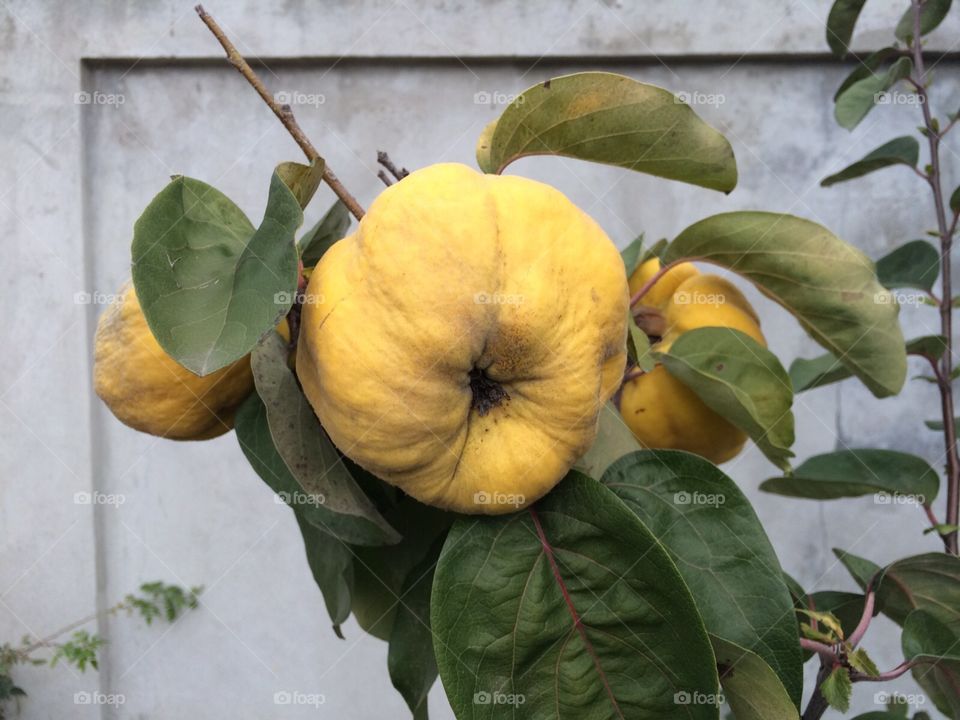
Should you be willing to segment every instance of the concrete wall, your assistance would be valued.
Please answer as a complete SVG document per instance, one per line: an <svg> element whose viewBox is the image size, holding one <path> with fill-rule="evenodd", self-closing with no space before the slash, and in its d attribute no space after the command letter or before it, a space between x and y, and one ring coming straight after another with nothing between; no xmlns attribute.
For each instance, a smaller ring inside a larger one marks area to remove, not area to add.
<svg viewBox="0 0 960 720"><path fill-rule="evenodd" d="M307 567L294 520L246 465L232 435L204 444L176 444L135 433L120 424L94 400L90 385L91 336L102 306L83 299L113 292L127 276L132 222L172 173L183 173L214 183L257 219L273 164L299 155L283 129L220 55L219 48L186 2L113 2L96 3L4 2L0 8L0 207L3 279L0 289L0 438L0 641L43 634L115 602L146 579L206 585L202 607L168 628L121 617L91 625L108 639L99 673L76 674L67 668L19 670L16 677L29 692L24 718L123 718L404 717L405 708L386 677L386 646L347 623L344 642L334 637ZM570 0L566 2L367 0L350 3L292 1L276 4L221 0L208 6L247 56L265 58L262 74L271 89L324 96L325 103L295 107L300 123L342 179L365 204L380 190L374 157L380 148L411 169L445 159L472 163L475 138L500 107L475 103L475 94L508 95L550 76L583 69L609 69L680 91L716 94L721 102L695 108L731 139L739 161L741 184L730 196L611 169L557 159L521 160L510 171L553 182L598 219L621 245L643 230L649 238L670 237L695 220L719 211L754 208L792 212L823 223L876 258L932 225L930 200L912 173L895 169L827 191L817 181L917 123L915 108L897 107L874 113L852 134L834 125L830 96L849 68L825 56L822 29L828 0L751 0L735 3ZM917 508L876 505L869 498L823 505L758 494L755 487L775 470L752 448L726 467L751 496L787 569L809 589L853 588L829 550L836 545L881 562L938 547ZM852 381L797 397L798 458L837 448L873 445L914 451L941 465L940 439L921 424L938 413L933 389L914 382L899 399L877 401ZM788 315L754 293L772 349L785 361L819 352ZM863 46L878 46L906 3L877 2L862 23ZM880 620L867 643L882 668L900 660L898 637ZM939 68L935 100L957 109L957 67L950 61ZM905 306L902 316L908 337L937 332L933 311ZM274 705L277 691L323 694L323 707ZM123 706L77 706L77 692L120 693ZM956 16L934 36L934 46L948 49L960 29ZM77 92L120 95L123 104L77 104ZM123 505L84 504L76 493L120 494ZM438 684L431 699L432 717L453 717ZM946 152L952 188L960 178L956 138ZM874 710L874 687L857 687L855 707ZM306 219L315 220L333 196L324 189Z"/></svg>

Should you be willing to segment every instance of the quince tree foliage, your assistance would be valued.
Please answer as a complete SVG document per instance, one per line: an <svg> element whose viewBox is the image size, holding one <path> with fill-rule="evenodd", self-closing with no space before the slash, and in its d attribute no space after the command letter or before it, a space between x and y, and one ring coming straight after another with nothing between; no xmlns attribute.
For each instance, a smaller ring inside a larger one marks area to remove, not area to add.
<svg viewBox="0 0 960 720"><path fill-rule="evenodd" d="M909 242L877 262L809 218L738 208L692 222L674 238L646 246L640 238L619 254L600 225L556 189L505 171L529 155L562 156L730 194L739 178L732 145L673 92L619 74L583 72L544 80L520 93L477 139L476 169L448 162L406 173L381 155L386 187L365 212L308 141L287 107L268 102L305 152L308 163L281 163L269 178L262 220L255 224L229 198L200 180L176 176L146 208L134 227L132 284L100 323L96 346L97 390L120 420L143 431L179 440L210 438L232 429L255 474L290 505L336 635L351 614L365 632L387 641L389 675L416 718L427 718L427 695L438 677L459 718L718 718L725 705L737 720L800 718L804 662L815 656L822 665L804 719L848 706L852 683L892 678L911 670L942 713L960 718L960 560L956 555L958 465L952 413L949 263L926 241ZM765 530L744 494L720 468L751 440L779 472L761 487L782 496L820 500L873 495L918 497L947 550L880 564L840 553L863 592L805 591L784 573ZM941 475L923 459L887 449L847 448L794 463L793 394L854 377L879 399L898 394L905 383L908 353L928 360L944 397L948 493L945 523L934 519ZM836 97L837 120L851 128L898 82L924 97L929 83L920 42L946 15L950 2L913 0L889 47L861 60ZM930 166L918 171L918 140L899 137L823 182L833 184L905 164L925 177L935 194L941 249L950 249L960 202L942 195L938 141L947 130L923 103ZM767 344L757 313L741 290L749 285L791 314L826 354L785 367ZM904 341L892 288L924 290L945 320L943 335ZM859 643L879 611L903 629L904 664L890 671L879 670ZM836 0L827 25L831 48L844 54L864 1ZM302 232L304 210L324 182L340 197L315 227ZM263 85L209 15L200 10L234 64L259 91Z"/></svg>

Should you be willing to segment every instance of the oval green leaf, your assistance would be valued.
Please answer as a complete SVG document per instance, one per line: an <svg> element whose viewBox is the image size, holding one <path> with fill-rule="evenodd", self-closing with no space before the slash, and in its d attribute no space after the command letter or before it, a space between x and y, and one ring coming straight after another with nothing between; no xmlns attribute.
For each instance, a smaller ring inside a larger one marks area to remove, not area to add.
<svg viewBox="0 0 960 720"><path fill-rule="evenodd" d="M612 463L624 456L642 448L631 431L624 422L617 408L611 403L607 403L600 412L597 436L592 446L574 465L574 469L598 480Z"/></svg>
<svg viewBox="0 0 960 720"><path fill-rule="evenodd" d="M938 709L947 717L960 718L960 635L956 627L950 628L928 611L916 610L909 615L904 623L901 641L905 658L919 663L912 671L913 676L933 700Z"/></svg>
<svg viewBox="0 0 960 720"><path fill-rule="evenodd" d="M330 208L316 225L301 238L298 245L301 261L305 267L315 266L325 252L336 242L345 236L352 222L352 216L344 203L338 199Z"/></svg>
<svg viewBox="0 0 960 720"><path fill-rule="evenodd" d="M563 718L652 720L670 717L717 720L719 683L712 649L690 593L666 551L614 494L595 481L573 472L533 510L508 516L458 520L449 534L436 570L431 615L438 665L448 698L460 720L514 717L542 720Z"/></svg>
<svg viewBox="0 0 960 720"><path fill-rule="evenodd" d="M832 52L839 57L845 57L850 50L849 46L857 20L866 1L867 0L835 0L828 15L826 26L826 40Z"/></svg>
<svg viewBox="0 0 960 720"><path fill-rule="evenodd" d="M794 440L794 420L791 408L793 395L788 375L775 355L744 333L733 329L708 327L695 329L684 333L672 344L667 353L659 353L658 357L669 372L695 392L706 405L748 434L770 461L782 469L788 469Z"/></svg>
<svg viewBox="0 0 960 720"><path fill-rule="evenodd" d="M929 291L938 279L940 272L940 252L926 240L915 240L904 244L877 261L876 266L877 275L881 284L888 288L912 288Z"/></svg>
<svg viewBox="0 0 960 720"><path fill-rule="evenodd" d="M737 720L798 720L800 714L777 675L757 654L710 633L710 638L716 657L725 698Z"/></svg>
<svg viewBox="0 0 960 720"><path fill-rule="evenodd" d="M955 631L960 631L960 557L941 553L929 553L898 560L884 569L877 588L877 608L902 627L910 613L917 609L925 610Z"/></svg>
<svg viewBox="0 0 960 720"><path fill-rule="evenodd" d="M952 4L952 0L923 0L920 4L920 36L926 35L938 27L948 13ZM905 12L898 23L895 32L896 38L906 43L913 38L916 28L914 7L910 6Z"/></svg>
<svg viewBox="0 0 960 720"><path fill-rule="evenodd" d="M618 460L604 474L602 482L617 494L667 549L694 597L709 633L755 653L776 672L794 706L799 703L802 689L802 667L797 625L791 598L784 582L779 561L750 503L730 478L708 461L690 453L668 450L643 450Z"/></svg>
<svg viewBox="0 0 960 720"><path fill-rule="evenodd" d="M556 155L606 164L726 192L733 190L737 181L737 169L732 147L723 135L700 119L686 103L665 89L638 82L629 77L608 72L584 72L555 78L527 89L510 104L496 121L484 130L477 147L477 162L484 172L501 173L507 165L522 157L536 155Z"/></svg>
<svg viewBox="0 0 960 720"><path fill-rule="evenodd" d="M940 479L936 471L922 458L908 454L884 449L854 449L834 452L811 457L794 469L789 476L768 479L760 485L760 490L785 496L821 500L856 497L872 494L881 494L877 501L898 504L910 499L914 505L929 505L935 498L939 490Z"/></svg>
<svg viewBox="0 0 960 720"><path fill-rule="evenodd" d="M839 358L879 398L899 393L906 379L906 358L903 335L898 322L899 309L890 293L877 282L873 263L861 252L816 223L789 215L761 212L734 212L712 216L687 228L667 248L665 261L702 260L718 264L751 280L761 291L793 314L816 341Z"/></svg>
<svg viewBox="0 0 960 720"><path fill-rule="evenodd" d="M152 200L135 225L132 246L132 274L136 293L149 326L162 348L182 365L201 377L237 361L252 350L260 338L270 331L290 309L297 284L298 264L294 235L303 218L298 199L275 171L272 177L264 219L257 230L230 199L202 181L178 176Z"/></svg>
<svg viewBox="0 0 960 720"><path fill-rule="evenodd" d="M808 359L798 358L790 365L789 374L795 394L801 392L837 382L853 376L852 372L833 355L828 353L816 358Z"/></svg>
<svg viewBox="0 0 960 720"><path fill-rule="evenodd" d="M837 97L834 111L835 119L839 125L849 130L857 126L879 101L895 84L909 76L913 67L910 58L902 57L882 73L873 73L852 84Z"/></svg>
<svg viewBox="0 0 960 720"><path fill-rule="evenodd" d="M844 80L838 88L832 100L836 101L851 85L874 74L881 65L887 60L899 54L900 50L897 48L888 46L872 53L857 63L855 68Z"/></svg>
<svg viewBox="0 0 960 720"><path fill-rule="evenodd" d="M375 506L358 485L318 421L287 364L288 346L278 333L270 333L251 353L251 364L257 392L265 405L270 432L278 453L297 482L306 518L322 530L346 542L362 545L380 545L396 543L401 538L380 514Z"/></svg>
<svg viewBox="0 0 960 720"><path fill-rule="evenodd" d="M882 569L880 566L867 559L857 556L838 548L834 548L833 552L835 556L850 574L860 588L865 590L867 586L871 581Z"/></svg>
<svg viewBox="0 0 960 720"><path fill-rule="evenodd" d="M919 158L919 142L913 136L903 136L894 139L870 152L860 160L852 164L838 173L828 176L821 181L821 186L830 186L840 182L860 177L884 168L896 165L904 165L915 168Z"/></svg>
<svg viewBox="0 0 960 720"><path fill-rule="evenodd" d="M238 409L235 418L235 433L244 455L261 478L294 512L302 534L309 566L322 595L331 620L336 628L348 619L351 609L351 589L353 582L353 554L345 543L315 527L306 517L309 507L300 507L303 491L277 451L270 434L265 405L257 393L253 392Z"/></svg>

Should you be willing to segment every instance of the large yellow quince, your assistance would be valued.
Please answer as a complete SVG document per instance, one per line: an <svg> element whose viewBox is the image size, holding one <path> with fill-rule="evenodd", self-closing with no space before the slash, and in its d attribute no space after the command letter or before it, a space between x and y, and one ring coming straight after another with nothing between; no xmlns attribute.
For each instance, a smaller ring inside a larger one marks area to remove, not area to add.
<svg viewBox="0 0 960 720"><path fill-rule="evenodd" d="M112 304L100 318L95 338L94 383L95 391L119 420L135 429L158 436L181 440L198 440L216 437L232 429L235 410L254 387L249 355L207 376L199 377L178 363L162 350L149 328L132 285L128 283L120 290L118 302Z"/></svg>
<svg viewBox="0 0 960 720"><path fill-rule="evenodd" d="M698 454L717 464L725 462L739 454L747 439L747 435L701 401L697 395L661 365L627 382L621 391L620 410L625 422L643 446L650 448L667 448L684 450ZM766 345L755 310L736 286L721 276L695 273L687 273L686 279L671 285L672 294L662 308L663 339L654 345L655 350L665 352L680 335L693 329L705 327L730 327L744 332L762 345ZM651 292L675 270L684 266L680 265L669 271L651 288Z"/></svg>
<svg viewBox="0 0 960 720"><path fill-rule="evenodd" d="M624 368L628 289L623 264L614 245L594 221L553 188L528 179L481 174L461 164L438 164L413 173L378 196L354 233L335 244L320 260L306 291L296 369L307 397L336 446L358 464L422 502L466 513L504 514L529 504L550 490L595 440L600 409L618 388Z"/></svg>

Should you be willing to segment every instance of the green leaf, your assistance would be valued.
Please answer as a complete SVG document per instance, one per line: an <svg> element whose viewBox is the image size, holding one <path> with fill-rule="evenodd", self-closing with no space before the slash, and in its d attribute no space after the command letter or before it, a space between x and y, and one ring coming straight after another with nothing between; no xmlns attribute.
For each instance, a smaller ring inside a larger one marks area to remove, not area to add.
<svg viewBox="0 0 960 720"><path fill-rule="evenodd" d="M872 109L881 95L890 89L898 82L909 76L912 69L912 61L906 57L901 57L885 72L881 74L872 74L850 85L836 100L834 115L838 124L851 131Z"/></svg>
<svg viewBox="0 0 960 720"><path fill-rule="evenodd" d="M709 633L754 652L777 673L794 705L799 704L802 687L801 655L791 597L783 581L779 561L751 505L734 482L718 468L698 455L672 450L643 450L624 457L608 468L601 481L617 494L667 549L692 594Z"/></svg>
<svg viewBox="0 0 960 720"><path fill-rule="evenodd" d="M798 711L776 673L757 654L710 633L710 639L716 656L721 685L726 699L737 720L798 720Z"/></svg>
<svg viewBox="0 0 960 720"><path fill-rule="evenodd" d="M396 543L401 538L379 513L374 505L358 485L319 423L287 363L288 346L278 333L271 333L251 353L251 364L257 392L265 405L269 428L276 450L299 485L300 491L292 496L292 504L302 508L307 520L322 530L344 541L360 545L380 545Z"/></svg>
<svg viewBox="0 0 960 720"><path fill-rule="evenodd" d="M948 349L948 344L946 338L941 335L932 335L912 339L906 343L906 348L907 354L911 355L920 356L934 361L939 360Z"/></svg>
<svg viewBox="0 0 960 720"><path fill-rule="evenodd" d="M668 263L681 259L711 261L738 273L756 284L760 291L790 311L813 338L840 359L878 397L894 396L902 387L907 375L903 336L898 321L899 309L890 293L877 282L873 264L862 252L841 240L818 224L792 216L761 212L733 212L713 216L687 227L668 247L665 258Z"/></svg>
<svg viewBox="0 0 960 720"><path fill-rule="evenodd" d="M855 25L866 0L835 0L828 15L826 26L826 40L833 54L843 59L850 50L849 45L854 31Z"/></svg>
<svg viewBox="0 0 960 720"><path fill-rule="evenodd" d="M644 248L644 234L637 236L628 246L621 251L621 256L625 266L627 276L629 277L639 265Z"/></svg>
<svg viewBox="0 0 960 720"><path fill-rule="evenodd" d="M645 248L638 262L639 265L654 257L661 258L669 243L666 238L662 238L647 248Z"/></svg>
<svg viewBox="0 0 960 720"><path fill-rule="evenodd" d="M256 230L238 207L223 194L201 181L179 176L154 198L135 224L132 248L132 273L135 290L150 329L163 349L174 359L197 375L207 375L243 357L285 316L291 306L298 273L294 234L304 218L297 199L278 174L273 172L264 220Z"/></svg>
<svg viewBox="0 0 960 720"><path fill-rule="evenodd" d="M941 432L944 430L945 426L944 422L941 420L928 420L924 422L925 426L930 429L936 431ZM954 422L955 426L960 426L960 418L954 418Z"/></svg>
<svg viewBox="0 0 960 720"><path fill-rule="evenodd" d="M833 553L849 572L853 578L862 589L865 589L873 577L877 575L882 569L880 566L867 559L857 556L837 548L833 548Z"/></svg>
<svg viewBox="0 0 960 720"><path fill-rule="evenodd" d="M513 161L530 155L556 155L607 164L730 193L737 184L737 170L732 148L724 136L701 120L691 108L666 89L638 82L626 76L604 72L584 72L554 78L525 90L504 110L493 128L486 128L478 145L477 160L483 172L500 173Z"/></svg>
<svg viewBox="0 0 960 720"><path fill-rule="evenodd" d="M598 480L612 463L624 456L637 451L641 447L632 432L625 423L616 407L611 403L607 403L600 412L597 437L590 449L574 464L574 469Z"/></svg>
<svg viewBox="0 0 960 720"><path fill-rule="evenodd" d="M900 504L909 499L920 505L929 505L935 498L939 490L939 474L923 459L914 455L881 449L852 449L818 455L810 458L794 469L793 473L787 476L768 479L759 486L765 492L793 497L824 500L880 494L876 501L881 504Z"/></svg>
<svg viewBox="0 0 960 720"><path fill-rule="evenodd" d="M430 624L431 593L435 567L442 545L442 538L408 575L404 583L389 639L388 667L393 684L405 699L415 720L428 720L427 703L428 694L438 674Z"/></svg>
<svg viewBox="0 0 960 720"><path fill-rule="evenodd" d="M793 395L788 375L775 355L744 333L730 328L710 327L696 329L683 333L659 358L670 373L694 391L705 404L748 434L770 461L785 471L793 454L790 448L794 441L794 420L791 408Z"/></svg>
<svg viewBox="0 0 960 720"><path fill-rule="evenodd" d="M846 713L849 709L850 698L852 693L852 684L847 669L842 666L837 666L821 684L821 692L829 705L842 713Z"/></svg>
<svg viewBox="0 0 960 720"><path fill-rule="evenodd" d="M682 716L688 720L716 720L719 685L713 652L692 597L666 551L623 503L600 483L573 472L529 512L458 520L451 531L437 565L431 615L438 665L446 694L460 720L511 717L531 718L627 718L643 720Z"/></svg>
<svg viewBox="0 0 960 720"><path fill-rule="evenodd" d="M880 673L879 669L867 653L861 646L848 653L847 657L849 664L856 670L871 677L877 677Z"/></svg>
<svg viewBox="0 0 960 720"><path fill-rule="evenodd" d="M651 353L651 345L648 337L644 331L639 328L633 315L628 310L628 330L627 343L628 359L630 363L637 366L645 372L649 372L653 370L655 366L655 362Z"/></svg>
<svg viewBox="0 0 960 720"><path fill-rule="evenodd" d="M958 186L953 192L950 197L949 202L949 206L952 211L956 214L960 214L960 186Z"/></svg>
<svg viewBox="0 0 960 720"><path fill-rule="evenodd" d="M318 158L309 165L305 165L294 162L284 162L277 166L276 173L294 196L302 209L306 208L321 183L325 169L324 159Z"/></svg>
<svg viewBox="0 0 960 720"><path fill-rule="evenodd" d="M853 373L838 360L834 355L828 353L816 358L808 359L798 358L794 360L789 369L789 374L795 394L801 392L834 383L852 377Z"/></svg>
<svg viewBox="0 0 960 720"><path fill-rule="evenodd" d="M874 74L881 65L887 60L899 54L900 50L894 47L886 47L872 53L857 63L854 69L845 79L841 84L832 99L835 101L851 86L855 83Z"/></svg>
<svg viewBox="0 0 960 720"><path fill-rule="evenodd" d="M923 663L912 669L914 677L933 699L937 707L947 716L960 718L960 639L956 625L949 627L933 614L924 610L916 610L909 614L904 623L901 641L905 658Z"/></svg>
<svg viewBox="0 0 960 720"><path fill-rule="evenodd" d="M338 200L330 208L316 225L302 237L298 244L301 261L305 267L315 266L325 252L337 241L345 236L352 221L352 217L349 211L342 201Z"/></svg>
<svg viewBox="0 0 960 720"><path fill-rule="evenodd" d="M858 161L839 172L824 178L821 182L821 186L830 186L840 182L860 177L881 169L895 165L906 165L910 167L915 167L919 158L919 144L916 138L909 136L904 136L896 138L872 151Z"/></svg>
<svg viewBox="0 0 960 720"><path fill-rule="evenodd" d="M307 560L313 577L323 596L327 610L338 636L341 636L340 627L349 617L352 603L353 563L354 558L350 547L342 541L322 531L311 523L301 511L293 510L303 539Z"/></svg>
<svg viewBox="0 0 960 720"><path fill-rule="evenodd" d="M816 621L820 625L824 626L829 632L821 635L828 638L832 641L844 640L844 632L840 620L829 611L813 610L802 608L797 608L798 612Z"/></svg>
<svg viewBox="0 0 960 720"><path fill-rule="evenodd" d="M420 503L405 495L395 506L385 511L386 519L403 536L400 543L386 547L355 548L356 557L353 599L353 611L359 624L367 633L386 641L390 640L396 619L404 603L404 586L417 566L422 564L428 556L434 543L445 537L455 515Z"/></svg>
<svg viewBox="0 0 960 720"><path fill-rule="evenodd" d="M923 534L937 533L941 535L947 535L953 532L960 530L960 525L943 523L939 523L924 530Z"/></svg>
<svg viewBox="0 0 960 720"><path fill-rule="evenodd" d="M922 0L920 12L920 32L921 36L928 34L938 27L950 10L952 0ZM915 21L914 10L911 5L906 11L899 21L895 31L896 39L906 42L911 40L915 32Z"/></svg>
<svg viewBox="0 0 960 720"><path fill-rule="evenodd" d="M916 609L925 610L955 631L960 632L960 557L941 553L928 553L898 560L884 569L877 588L877 608L899 625L903 625L908 615Z"/></svg>
<svg viewBox="0 0 960 720"><path fill-rule="evenodd" d="M292 503L303 491L276 450L269 429L266 407L257 393L253 392L238 409L235 418L235 430L238 441L245 456L255 471L280 498L289 500L302 533L309 566L322 595L332 622L336 628L348 618L351 606L351 586L353 581L352 554L349 547L337 539L320 531L305 518L307 511Z"/></svg>
<svg viewBox="0 0 960 720"><path fill-rule="evenodd" d="M877 261L876 266L877 275L881 284L888 288L912 288L929 291L938 279L940 272L940 252L925 240L914 240L901 246Z"/></svg>

